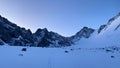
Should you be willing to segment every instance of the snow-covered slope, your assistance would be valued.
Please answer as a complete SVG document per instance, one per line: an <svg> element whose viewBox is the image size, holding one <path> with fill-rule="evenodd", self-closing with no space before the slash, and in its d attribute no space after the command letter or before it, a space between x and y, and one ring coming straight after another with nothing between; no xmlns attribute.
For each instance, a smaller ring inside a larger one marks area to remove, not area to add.
<svg viewBox="0 0 120 68"><path fill-rule="evenodd" d="M119 37L120 33L120 12L118 15L110 19L107 24L103 25L97 30L95 30L93 34L92 34L90 38L86 39L84 39L84 38L80 40L77 42L76 43L77 46L80 47L92 48L96 47L100 47L115 46L120 46L120 35Z"/></svg>
<svg viewBox="0 0 120 68"><path fill-rule="evenodd" d="M118 15L112 18L113 19L109 21L107 25L101 32L98 36L102 38L99 39L103 41L100 42L103 42L107 45L116 46L120 46L120 41L119 43L120 39L120 35L119 37L120 33L120 12Z"/></svg>
<svg viewBox="0 0 120 68"><path fill-rule="evenodd" d="M120 30L119 26L120 28L120 12L118 15L110 19L105 27L101 32L100 34L105 33L112 33L116 32L116 29L118 33Z"/></svg>

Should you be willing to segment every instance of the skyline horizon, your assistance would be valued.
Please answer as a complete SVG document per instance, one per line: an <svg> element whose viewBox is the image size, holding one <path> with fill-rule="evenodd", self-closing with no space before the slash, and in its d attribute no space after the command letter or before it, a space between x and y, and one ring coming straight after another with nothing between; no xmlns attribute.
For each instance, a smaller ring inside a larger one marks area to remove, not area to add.
<svg viewBox="0 0 120 68"><path fill-rule="evenodd" d="M102 1L98 0L18 0L1 0L0 5L0 14L8 19L12 22L22 27L24 27L27 29L31 29L32 32L34 32L39 28L46 28L50 31L52 31L58 33L63 36L71 36L73 35L85 26L96 29L99 28L100 25L105 24L107 23L109 19L116 15L116 14L120 12L120 7L119 9L120 4L120 0L106 0Z"/></svg>
<svg viewBox="0 0 120 68"><path fill-rule="evenodd" d="M83 28L86 27L90 28L92 27L84 26L75 33L75 34L67 36L62 35L59 33L48 29L47 27L41 28L40 27L36 29L37 30L33 32L31 29L32 28L27 28L23 26L21 26L11 21L7 18L1 15L0 16L1 17L2 17L6 19L10 22L17 25L18 26L22 28L25 28L26 30L30 29L31 32L34 33L39 29L46 29L50 32L53 32L65 37L69 37L73 36ZM109 19L108 20L106 23L102 24L99 24L101 25L96 28L91 28L94 29L95 29L95 30L100 28L100 26L105 24L109 23L109 20L114 17L118 15L119 13L120 15L120 12L118 12L118 13Z"/></svg>

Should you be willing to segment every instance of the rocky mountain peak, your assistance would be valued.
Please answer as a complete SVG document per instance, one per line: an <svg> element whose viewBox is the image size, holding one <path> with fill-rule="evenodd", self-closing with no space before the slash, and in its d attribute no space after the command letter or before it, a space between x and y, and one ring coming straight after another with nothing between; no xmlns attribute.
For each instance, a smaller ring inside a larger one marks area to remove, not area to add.
<svg viewBox="0 0 120 68"><path fill-rule="evenodd" d="M114 22L119 19L120 19L120 11L118 14L110 19L109 20L107 24L102 25L99 27L98 32L99 34L103 29L106 30L113 31L117 30L120 26L120 22L118 21L119 22Z"/></svg>
<svg viewBox="0 0 120 68"><path fill-rule="evenodd" d="M58 34L54 32L50 31L47 30L47 28L41 29L42 28L36 29L38 30L34 33L32 33L30 29L26 30L25 28L22 28L13 23L10 22L10 21L3 17L0 17L0 39L4 42L10 45L21 46L29 46L44 47L50 47L48 46L55 47L68 46L73 44L75 40L78 40L82 38L89 38L94 31L94 29L86 27L84 27L78 32L74 35L70 37L65 37Z"/></svg>
<svg viewBox="0 0 120 68"><path fill-rule="evenodd" d="M76 33L77 36L82 37L89 38L91 33L95 32L94 31L94 29L86 27L83 27L80 31Z"/></svg>
<svg viewBox="0 0 120 68"><path fill-rule="evenodd" d="M111 23L115 20L120 17L120 11L117 15L109 19L108 23L107 24L107 25L111 25Z"/></svg>
<svg viewBox="0 0 120 68"><path fill-rule="evenodd" d="M73 42L76 41L80 40L82 38L89 38L91 35L95 30L91 28L85 27L84 26L81 30L71 37L71 38Z"/></svg>
<svg viewBox="0 0 120 68"><path fill-rule="evenodd" d="M98 30L98 34L99 33L108 25L105 24L103 25L101 25Z"/></svg>

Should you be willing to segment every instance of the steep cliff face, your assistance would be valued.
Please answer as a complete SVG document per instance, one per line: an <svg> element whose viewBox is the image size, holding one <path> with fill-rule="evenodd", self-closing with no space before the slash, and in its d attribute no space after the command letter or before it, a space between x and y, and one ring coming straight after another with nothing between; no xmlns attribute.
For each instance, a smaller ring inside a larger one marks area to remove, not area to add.
<svg viewBox="0 0 120 68"><path fill-rule="evenodd" d="M28 45L32 45L33 43L32 36L33 38L32 33L29 28L27 31L25 28L22 28L13 23L12 23L5 18L0 16L0 36L1 40L2 40L6 43L12 45L21 45L21 46L25 45L23 46Z"/></svg>

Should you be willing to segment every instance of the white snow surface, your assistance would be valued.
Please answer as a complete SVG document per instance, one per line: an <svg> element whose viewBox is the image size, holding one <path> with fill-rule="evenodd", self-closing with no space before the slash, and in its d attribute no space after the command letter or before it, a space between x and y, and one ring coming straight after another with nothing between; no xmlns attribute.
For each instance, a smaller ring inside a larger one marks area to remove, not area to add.
<svg viewBox="0 0 120 68"><path fill-rule="evenodd" d="M78 48L72 48L74 49L68 48L47 48L31 47L27 47L27 50L26 52L22 51L21 52L22 48L26 48L26 47L6 46L0 46L0 68L120 68L120 52L109 52L107 53L106 51L98 49L88 49L82 48L84 49ZM114 58L111 58L111 56L114 56ZM68 53L64 52L67 51Z"/></svg>

